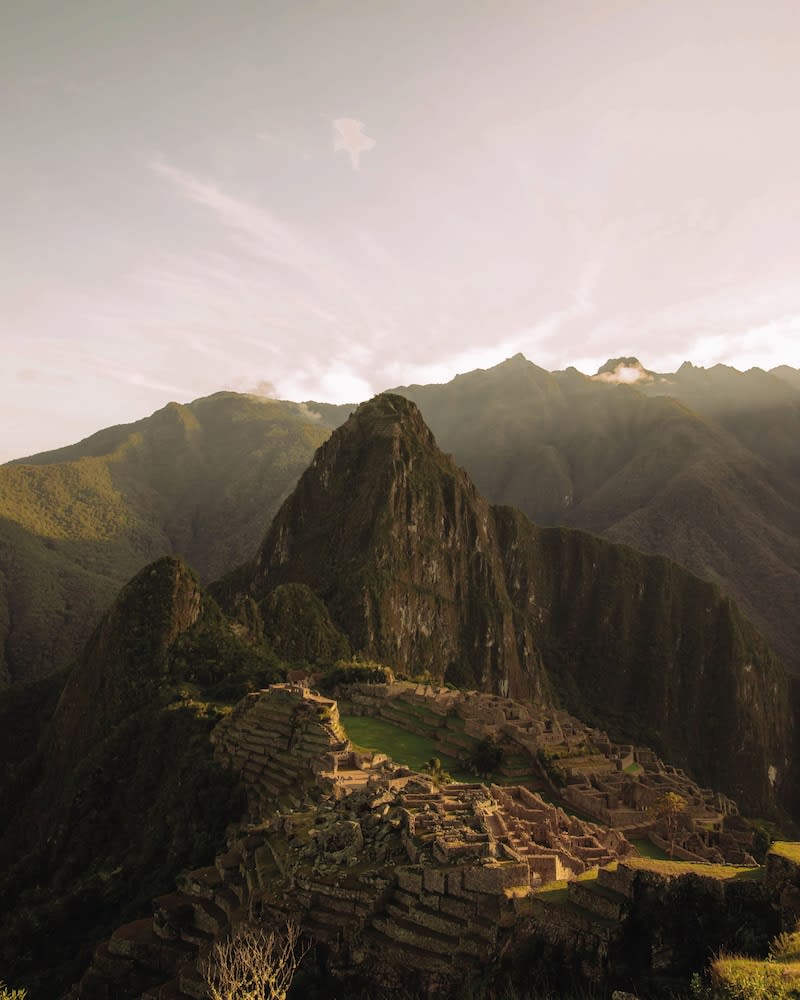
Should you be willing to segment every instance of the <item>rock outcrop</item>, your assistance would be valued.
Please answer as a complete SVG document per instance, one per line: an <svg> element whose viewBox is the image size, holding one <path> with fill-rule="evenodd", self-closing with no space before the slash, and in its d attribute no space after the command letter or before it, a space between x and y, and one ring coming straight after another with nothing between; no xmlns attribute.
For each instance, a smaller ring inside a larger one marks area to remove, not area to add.
<svg viewBox="0 0 800 1000"><path fill-rule="evenodd" d="M545 698L547 686L536 645L527 622L516 614L505 585L503 556L497 544L491 509L462 470L438 449L416 406L400 396L383 395L365 404L321 447L293 493L277 515L258 554L249 588L259 598L284 583L307 583L328 605L335 621L349 637L352 645L378 658L463 684L536 698Z"/></svg>

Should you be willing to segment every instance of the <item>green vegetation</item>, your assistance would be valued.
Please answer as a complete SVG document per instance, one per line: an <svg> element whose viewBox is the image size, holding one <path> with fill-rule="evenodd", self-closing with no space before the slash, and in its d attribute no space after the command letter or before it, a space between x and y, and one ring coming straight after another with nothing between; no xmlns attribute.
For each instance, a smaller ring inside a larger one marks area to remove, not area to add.
<svg viewBox="0 0 800 1000"><path fill-rule="evenodd" d="M176 559L162 559L141 571L126 587L93 636L68 679L60 707L52 711L61 684L54 679L0 694L0 719L5 725L1 739L20 752L9 755L10 771L0 777L0 802L14 804L0 813L6 828L0 841L0 894L4 912L0 930L0 968L36 993L61 991L83 972L90 948L116 925L148 912L152 896L171 888L178 871L205 863L223 846L225 827L241 815L245 803L234 773L221 768L214 759L208 733L233 703L249 690L285 676L285 667L262 641L257 644L227 621L214 601L203 594L192 574ZM41 695L40 725L50 720L49 730L33 729L23 708L37 692Z"/></svg>
<svg viewBox="0 0 800 1000"><path fill-rule="evenodd" d="M692 997L696 1000L789 1000L800 996L800 931L779 934L770 945L768 958L761 959L723 953L717 956L711 964L707 983L698 975L692 980Z"/></svg>
<svg viewBox="0 0 800 1000"><path fill-rule="evenodd" d="M668 855L660 848L655 845L649 840L645 838L635 839L631 841L640 857L663 861L669 860Z"/></svg>
<svg viewBox="0 0 800 1000"><path fill-rule="evenodd" d="M776 841L771 846L771 851L780 856L784 857L793 862L800 864L800 842L794 841Z"/></svg>
<svg viewBox="0 0 800 1000"><path fill-rule="evenodd" d="M24 813L31 820L43 813L48 819L41 836L31 838L32 824L14 824L0 851L0 895L6 915L0 935L0 966L36 991L45 984L66 986L83 972L92 943L109 934L113 926L147 912L152 896L170 887L178 871L206 862L223 846L224 829L241 812L244 804L234 776L214 763L207 733L221 715L214 706L165 690L160 698L120 721L96 744L59 789L43 788Z"/></svg>
<svg viewBox="0 0 800 1000"><path fill-rule="evenodd" d="M723 956L717 959L712 966L712 985L706 993L710 1000L791 1000L800 996L800 969L784 963L767 962L747 958Z"/></svg>
<svg viewBox="0 0 800 1000"><path fill-rule="evenodd" d="M279 657L290 663L305 662L319 665L336 662L349 654L349 643L345 636L336 628L325 605L310 588L302 584L290 583L278 587L269 593L259 605L264 624L264 637Z"/></svg>
<svg viewBox="0 0 800 1000"><path fill-rule="evenodd" d="M320 681L320 689L331 694L340 686L356 683L377 684L383 684L391 682L393 675L392 671L387 667L374 661L355 658L351 660L339 660L330 668L326 671Z"/></svg>
<svg viewBox="0 0 800 1000"><path fill-rule="evenodd" d="M272 515L329 432L294 404L221 392L183 407L173 403L137 423L103 430L81 443L0 467L0 685L9 678L28 679L70 666L104 610L110 605L122 585L143 566L164 554L179 553L206 579L217 577L253 556Z"/></svg>
<svg viewBox="0 0 800 1000"><path fill-rule="evenodd" d="M481 778L487 778L495 773L502 765L504 758L504 750L492 740L486 738L477 742L475 746L471 748L466 757L465 762L466 768Z"/></svg>
<svg viewBox="0 0 800 1000"><path fill-rule="evenodd" d="M456 759L440 753L434 741L407 731L384 720L365 716L342 716L341 721L350 738L354 744L364 749L379 751L387 754L398 764L405 764L415 770L424 772L432 758L438 758L441 764L456 780L465 781L473 780L473 776Z"/></svg>
<svg viewBox="0 0 800 1000"><path fill-rule="evenodd" d="M652 814L665 828L670 841L670 857L674 856L674 846L678 828L679 818L686 810L688 803L685 797L673 791L667 791L656 799L651 808Z"/></svg>
<svg viewBox="0 0 800 1000"><path fill-rule="evenodd" d="M662 860L657 858L642 856L625 858L625 864L631 867L651 871L660 875L671 877L691 874L719 880L754 881L762 881L764 876L764 869L759 867L749 867L668 860Z"/></svg>

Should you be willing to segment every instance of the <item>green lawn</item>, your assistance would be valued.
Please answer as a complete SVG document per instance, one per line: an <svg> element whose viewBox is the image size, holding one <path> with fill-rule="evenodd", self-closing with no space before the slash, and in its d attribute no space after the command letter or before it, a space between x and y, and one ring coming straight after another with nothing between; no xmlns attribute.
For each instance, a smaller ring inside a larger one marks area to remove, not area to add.
<svg viewBox="0 0 800 1000"><path fill-rule="evenodd" d="M667 876L677 876L691 873L703 876L726 880L730 879L743 880L762 880L765 869L759 867L745 867L697 862L675 861L633 856L624 858L623 864L633 868L646 869Z"/></svg>
<svg viewBox="0 0 800 1000"><path fill-rule="evenodd" d="M397 765L405 764L415 770L423 770L428 761L433 757L439 757L443 768L451 774L454 779L462 781L477 781L474 775L464 769L455 758L442 754L432 740L409 732L387 721L365 716L341 716L341 721L349 737L355 746L367 750L375 750L388 754Z"/></svg>
<svg viewBox="0 0 800 1000"><path fill-rule="evenodd" d="M631 840L631 842L641 857L659 860L669 860L668 854L645 838Z"/></svg>

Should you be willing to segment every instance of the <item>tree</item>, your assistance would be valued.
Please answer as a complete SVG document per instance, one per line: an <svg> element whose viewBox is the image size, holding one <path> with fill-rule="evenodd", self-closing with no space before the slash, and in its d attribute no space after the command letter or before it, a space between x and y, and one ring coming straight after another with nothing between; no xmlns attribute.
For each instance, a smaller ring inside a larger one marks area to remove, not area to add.
<svg viewBox="0 0 800 1000"><path fill-rule="evenodd" d="M284 933L269 931L251 924L240 924L227 939L216 942L204 963L203 973L211 1000L285 1000L297 969L309 946L301 943L299 927L290 921Z"/></svg>
<svg viewBox="0 0 800 1000"><path fill-rule="evenodd" d="M432 779L437 786L449 783L453 780L450 773L443 768L441 761L438 757L431 757L423 769Z"/></svg>
<svg viewBox="0 0 800 1000"><path fill-rule="evenodd" d="M487 777L499 769L503 762L504 750L489 738L484 738L474 745L467 757L465 762L467 767L479 777Z"/></svg>
<svg viewBox="0 0 800 1000"><path fill-rule="evenodd" d="M678 828L679 816L686 810L688 803L686 799L678 793L673 791L667 791L652 803L651 810L657 819L663 823L670 841L670 857L674 855L675 840Z"/></svg>

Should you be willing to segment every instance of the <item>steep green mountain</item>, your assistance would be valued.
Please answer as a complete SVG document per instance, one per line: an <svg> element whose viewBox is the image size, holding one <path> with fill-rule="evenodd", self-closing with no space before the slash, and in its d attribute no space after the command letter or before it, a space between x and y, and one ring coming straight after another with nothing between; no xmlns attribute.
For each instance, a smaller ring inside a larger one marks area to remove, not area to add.
<svg viewBox="0 0 800 1000"><path fill-rule="evenodd" d="M54 677L38 682L28 696L24 686L0 694L0 715L9 733L18 736L38 724L38 743L30 736L0 774L0 967L10 980L24 982L39 996L59 996L87 965L90 943L108 935L115 923L147 912L153 895L169 887L180 870L204 862L223 846L225 826L240 816L244 804L233 776L213 760L209 732L223 714L217 694L225 685L237 700L248 686L259 687L281 677L271 653L233 628L213 601L203 593L195 576L176 558L164 558L146 567L124 588L91 637L65 684ZM194 681L199 672L205 676L205 690ZM38 713L26 721L27 705Z"/></svg>
<svg viewBox="0 0 800 1000"><path fill-rule="evenodd" d="M0 682L35 677L68 667L122 584L144 565L163 554L179 554L205 579L215 578L247 558L259 543L272 517L328 431L299 404L221 392L185 406L172 403L138 423L105 429L78 444L0 466Z"/></svg>
<svg viewBox="0 0 800 1000"><path fill-rule="evenodd" d="M354 647L412 672L430 671L435 677L524 696L543 696L543 678L534 643L524 621L518 621L505 588L502 556L494 540L491 511L463 471L438 449L417 408L399 396L386 395L364 405L321 447L291 496L279 511L257 556L248 591L261 600L281 584L302 583L314 589Z"/></svg>
<svg viewBox="0 0 800 1000"><path fill-rule="evenodd" d="M206 863L223 846L225 826L241 816L242 799L229 771L222 771L212 758L209 731L243 694L283 676L275 650L292 659L328 662L352 649L411 673L429 671L431 678L562 703L620 735L653 742L671 761L687 766L695 776L738 797L743 807L766 814L790 805L795 779L794 731L785 673L763 641L722 592L671 562L572 529L535 527L517 510L489 505L451 458L439 450L416 405L401 396L383 395L365 404L324 443L279 512L254 558L205 591L179 559L162 557L130 580L98 625L70 673L0 693L0 720L9 754L0 775L0 968L41 997L55 996L86 967L90 944L108 936L113 926L148 913L151 896L169 889L180 869Z"/></svg>
<svg viewBox="0 0 800 1000"><path fill-rule="evenodd" d="M707 369L685 362L675 374L656 374L636 385L648 395L668 395L680 401L702 417L713 422L733 435L740 444L793 477L796 485L800 478L800 384L756 368L741 372L729 366L719 364Z"/></svg>
<svg viewBox="0 0 800 1000"><path fill-rule="evenodd" d="M663 554L725 588L768 639L794 674L800 672L800 499L800 394L772 374L682 368L675 376L657 375L629 384L581 375L574 369L550 374L519 355L493 368L461 375L444 385L412 386L394 390L417 403L443 449L451 453L490 501L516 506L537 523L583 528L647 552ZM321 415L331 426L351 408L328 408ZM624 359L615 359L604 374L611 375Z"/></svg>
<svg viewBox="0 0 800 1000"><path fill-rule="evenodd" d="M428 670L436 680L542 699L560 698L569 709L639 739L655 741L669 758L685 765L702 781L730 792L751 809L769 810L792 795L793 728L787 679L781 665L751 625L720 590L672 563L574 530L536 528L516 511L488 506L464 472L438 448L414 403L388 393L362 405L324 444L277 515L255 561L229 581L229 593L247 594L263 603L275 588L291 583L305 584L327 603L334 621L348 636L353 648L405 672Z"/></svg>

